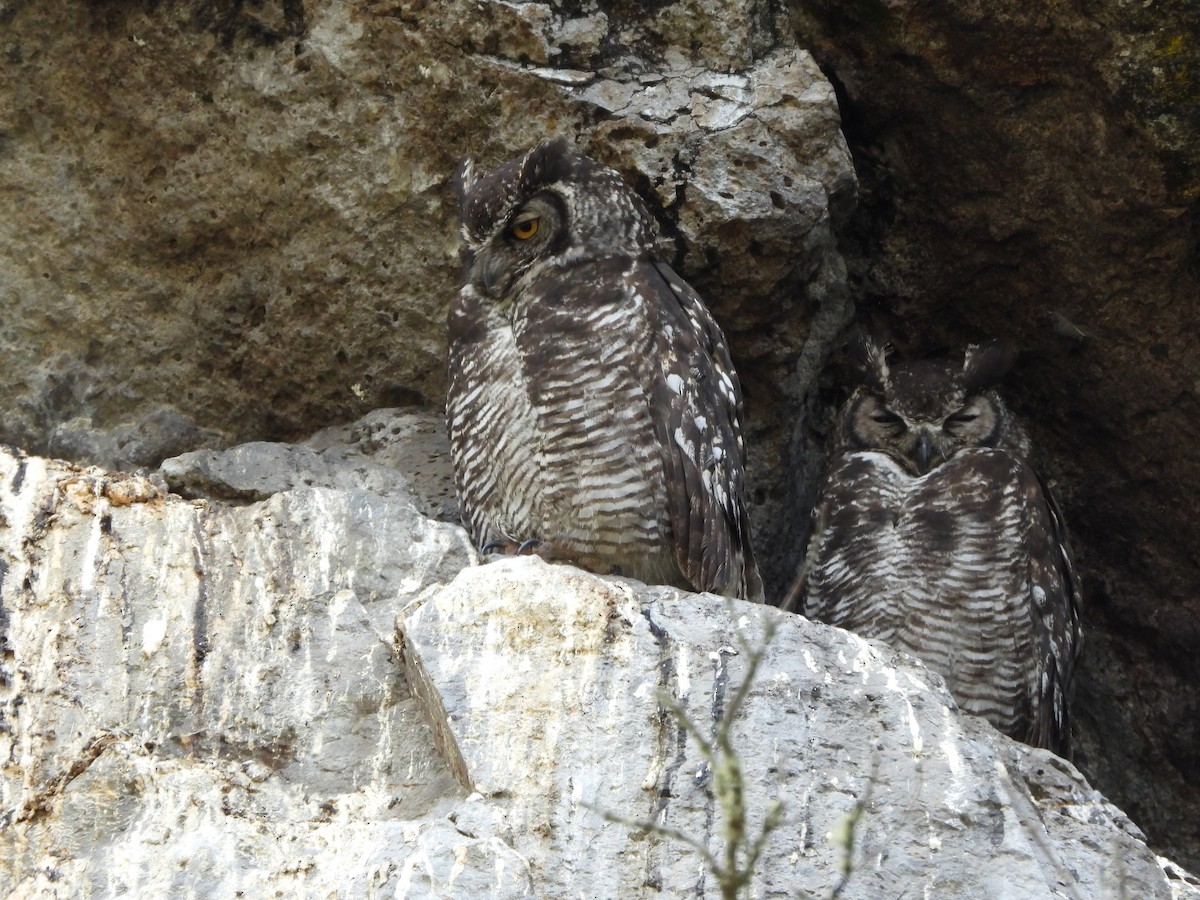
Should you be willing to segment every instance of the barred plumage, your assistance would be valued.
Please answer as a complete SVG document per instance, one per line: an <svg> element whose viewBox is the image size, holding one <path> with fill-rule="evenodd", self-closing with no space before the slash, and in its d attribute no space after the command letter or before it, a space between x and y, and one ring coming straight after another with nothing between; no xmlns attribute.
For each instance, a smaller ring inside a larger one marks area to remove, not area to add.
<svg viewBox="0 0 1200 900"><path fill-rule="evenodd" d="M653 221L635 193L615 172L571 150L562 138L544 143L486 176L477 177L467 162L456 177L463 213L465 284L451 308L447 414L458 489L467 526L478 543L539 541L538 552L604 572L614 571L648 581L760 600L762 589L750 544L742 458L740 389L722 333L696 293L666 265L651 258Z"/></svg>
<svg viewBox="0 0 1200 900"><path fill-rule="evenodd" d="M814 515L814 527L800 586L806 615L886 642L916 656L944 676L959 705L1019 740L1070 755L1069 696L1081 639L1078 585L1061 516L1048 490L1028 463L1029 438L991 386L1007 368L1012 357L997 345L969 348L964 363L924 362L889 368L880 346L863 344L865 384L856 391L843 409L829 469Z"/></svg>

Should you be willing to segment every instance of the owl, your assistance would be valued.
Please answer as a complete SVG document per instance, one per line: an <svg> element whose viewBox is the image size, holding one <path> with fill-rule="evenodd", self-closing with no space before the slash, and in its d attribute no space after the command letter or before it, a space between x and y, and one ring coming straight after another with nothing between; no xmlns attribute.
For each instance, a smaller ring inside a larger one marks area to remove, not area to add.
<svg viewBox="0 0 1200 900"><path fill-rule="evenodd" d="M461 206L464 285L449 309L449 376L446 408L453 466L465 524L480 547L530 548L546 558L567 560L595 571L747 599L761 599L762 587L750 541L743 459L742 396L724 336L697 293L668 266L652 257L653 220L635 192L614 171L571 149L564 138L553 139L483 175L467 160L454 179Z"/></svg>
<svg viewBox="0 0 1200 900"><path fill-rule="evenodd" d="M882 345L865 339L858 348L864 380L841 410L828 471L813 514L813 533L797 588L806 616L880 640L918 657L944 677L959 706L1019 740L1067 756L1070 750L1068 704L1081 640L1079 587L1060 510L1029 462L1030 439L992 387L1011 365L1013 353L997 343L968 347L963 361L925 361L889 366Z"/></svg>

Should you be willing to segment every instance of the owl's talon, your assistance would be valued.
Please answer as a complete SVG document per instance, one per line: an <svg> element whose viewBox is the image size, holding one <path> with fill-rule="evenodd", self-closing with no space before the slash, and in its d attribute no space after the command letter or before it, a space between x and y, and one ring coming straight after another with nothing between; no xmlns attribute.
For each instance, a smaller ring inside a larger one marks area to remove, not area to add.
<svg viewBox="0 0 1200 900"><path fill-rule="evenodd" d="M506 539L494 539L486 542L478 550L482 554L494 553L504 555L530 555L543 543L538 539L528 539L520 542Z"/></svg>

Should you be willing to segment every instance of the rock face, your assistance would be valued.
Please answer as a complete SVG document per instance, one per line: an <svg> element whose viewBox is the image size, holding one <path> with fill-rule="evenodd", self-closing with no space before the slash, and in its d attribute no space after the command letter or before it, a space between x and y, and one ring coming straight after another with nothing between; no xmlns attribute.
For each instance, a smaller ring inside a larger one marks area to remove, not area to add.
<svg viewBox="0 0 1200 900"><path fill-rule="evenodd" d="M858 218L843 234L861 299L860 314L890 328L899 347L925 353L988 337L1007 338L1025 352L1005 394L1025 417L1065 506L1084 578L1086 637L1076 710L1080 729L1077 760L1089 777L1175 854L1200 865L1200 669L1200 528L1192 500L1200 491L1200 423L1200 228L1200 19L1186 2L1047 4L897 0L839 3L791 0L798 36L838 86L864 198Z"/></svg>
<svg viewBox="0 0 1200 900"><path fill-rule="evenodd" d="M832 89L767 0L677 0L652 4L299 0L196 0L167 4L64 2L49 9L21 0L0 6L5 56L0 82L0 194L9 213L0 218L0 441L110 467L156 466L166 456L236 441L294 439L381 406L443 403L446 305L458 287L457 212L448 177L465 154L489 167L558 132L635 182L659 220L665 254L706 296L730 337L749 401L753 491L768 575L780 584L790 573L807 481L789 477L812 469L817 457L797 423L806 410L806 394L849 312L844 270L830 224L853 206L855 181Z"/></svg>
<svg viewBox="0 0 1200 900"><path fill-rule="evenodd" d="M731 730L741 767L751 836L774 799L784 803L782 825L771 834L750 885L750 896L829 892L849 851L848 898L930 893L940 896L1099 897L1119 885L1128 897L1200 896L1190 876L1151 854L1129 819L1090 788L1069 762L1010 742L981 721L960 717L936 675L884 647L773 609L596 576L529 558L479 565L460 528L428 519L413 504L438 491L437 460L418 448L430 474L375 491L343 485L366 436L423 439L418 418L380 414L309 453L253 444L205 461L205 471L247 484L250 472L281 471L296 484L259 501L233 504L166 494L160 482L0 451L0 631L3 637L0 749L0 891L11 896L373 896L612 897L721 896L711 873L689 845L607 817L654 821L720 853L724 819L697 741L664 706L659 691L679 702L706 740L736 694L769 622L777 627ZM852 849L834 837L857 809Z"/></svg>
<svg viewBox="0 0 1200 900"><path fill-rule="evenodd" d="M520 869L510 851L462 837L443 818L419 819L464 794L437 753L394 650L396 605L430 583L450 579L475 558L462 529L425 519L405 497L349 488L297 487L255 504L232 506L206 500L185 501L148 479L65 466L5 452L0 459L0 627L4 649L0 795L6 835L0 891L66 897L125 892L164 896L233 896L238 889L264 896L268 885L292 895L321 885L364 897L375 871L398 871L397 845L412 848L411 868L432 845L450 868L455 852ZM278 454L260 446L240 449L228 466L254 459L250 469L279 465ZM353 868L358 881L342 881Z"/></svg>

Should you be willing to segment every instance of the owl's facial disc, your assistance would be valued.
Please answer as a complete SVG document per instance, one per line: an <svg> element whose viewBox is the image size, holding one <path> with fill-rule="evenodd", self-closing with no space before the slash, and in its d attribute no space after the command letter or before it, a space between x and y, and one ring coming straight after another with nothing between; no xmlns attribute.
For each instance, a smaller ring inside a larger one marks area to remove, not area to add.
<svg viewBox="0 0 1200 900"><path fill-rule="evenodd" d="M852 435L859 448L885 451L914 474L923 475L964 449L972 447L991 446L994 442L998 421L994 405L985 394L971 395L938 411L922 412L893 408L883 396L866 391L858 400L851 419Z"/></svg>
<svg viewBox="0 0 1200 900"><path fill-rule="evenodd" d="M961 446L991 446L995 441L999 425L996 406L986 394L975 394L967 397L961 406L946 416L942 423L942 427L946 434Z"/></svg>

